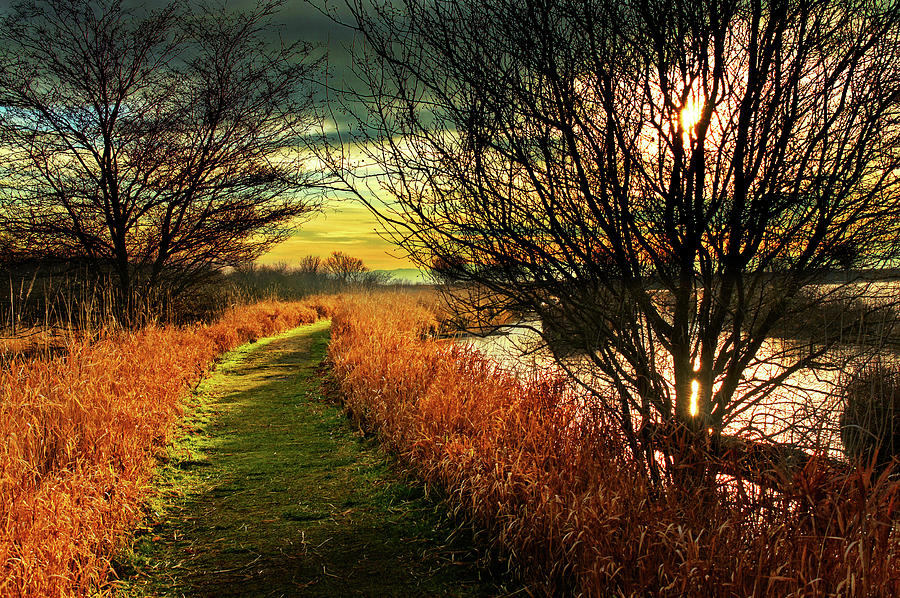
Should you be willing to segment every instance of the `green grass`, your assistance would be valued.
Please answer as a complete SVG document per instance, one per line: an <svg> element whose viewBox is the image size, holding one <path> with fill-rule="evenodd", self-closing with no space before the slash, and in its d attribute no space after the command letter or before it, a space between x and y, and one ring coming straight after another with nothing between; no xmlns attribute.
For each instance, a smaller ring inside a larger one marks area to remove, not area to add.
<svg viewBox="0 0 900 598"><path fill-rule="evenodd" d="M374 442L360 438L339 407L323 400L318 371L328 342L328 323L319 323L239 348L230 354L192 396L181 431L164 456L157 477L157 492L148 505L148 516L129 550L113 565L122 580L116 584L118 596L492 596L509 594L478 568L479 553L458 539L450 541L454 528L441 505L428 497L419 485L404 480Z"/></svg>

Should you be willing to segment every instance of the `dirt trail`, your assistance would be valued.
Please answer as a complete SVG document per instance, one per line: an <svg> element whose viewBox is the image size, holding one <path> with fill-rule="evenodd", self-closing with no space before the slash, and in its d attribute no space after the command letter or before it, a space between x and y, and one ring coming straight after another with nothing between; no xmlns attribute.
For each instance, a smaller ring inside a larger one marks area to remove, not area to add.
<svg viewBox="0 0 900 598"><path fill-rule="evenodd" d="M481 581L470 551L446 545L451 528L438 507L416 486L402 482L375 445L358 437L339 409L322 399L318 371L329 335L328 324L319 322L233 351L194 395L185 427L170 451L159 478L160 494L151 507L150 522L138 533L132 551L115 565L123 580L117 596L494 596L507 593L489 581Z"/></svg>

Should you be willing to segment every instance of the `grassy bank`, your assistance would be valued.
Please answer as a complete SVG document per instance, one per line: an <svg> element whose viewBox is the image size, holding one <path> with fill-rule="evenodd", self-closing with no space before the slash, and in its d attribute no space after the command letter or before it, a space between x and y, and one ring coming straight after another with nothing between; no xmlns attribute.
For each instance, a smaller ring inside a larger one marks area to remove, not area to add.
<svg viewBox="0 0 900 598"><path fill-rule="evenodd" d="M7 358L0 371L0 533L0 596L84 596L103 584L108 575L110 558L118 549L126 532L138 521L156 451L166 444L181 411L180 401L222 353L245 342L316 320L333 308L333 300L316 299L305 303L262 303L233 310L211 326L149 328L136 332L101 333L98 340L70 340L57 357L50 359Z"/></svg>
<svg viewBox="0 0 900 598"><path fill-rule="evenodd" d="M346 405L360 426L374 433L424 480L445 489L459 513L481 527L513 571L547 595L628 596L819 596L842 595L892 596L900 592L900 543L892 525L900 494L897 483L866 470L839 476L829 474L813 460L779 489L762 490L735 480L712 493L693 494L674 488L652 490L638 474L615 427L552 373L520 381L473 351L427 338L436 327L433 314L423 305L402 296L382 295L346 302L335 315L329 355Z"/></svg>
<svg viewBox="0 0 900 598"><path fill-rule="evenodd" d="M360 438L339 407L323 400L318 371L328 339L328 326L320 322L235 350L197 390L190 417L168 452L169 458L159 477L162 483L149 520L134 543L130 558L121 562L116 569L130 580L119 588L118 596L497 596L506 593L489 582L479 580L471 551L446 543L452 528L420 487L400 480L375 444Z"/></svg>

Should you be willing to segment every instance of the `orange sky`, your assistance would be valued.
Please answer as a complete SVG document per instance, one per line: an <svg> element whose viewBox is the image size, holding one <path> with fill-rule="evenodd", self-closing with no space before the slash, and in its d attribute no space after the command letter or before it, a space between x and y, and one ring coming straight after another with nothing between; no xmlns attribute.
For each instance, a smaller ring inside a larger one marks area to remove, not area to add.
<svg viewBox="0 0 900 598"><path fill-rule="evenodd" d="M377 235L376 230L380 230L375 217L362 204L347 202L327 204L323 211L304 223L294 235L262 257L259 262L265 264L284 262L290 265L295 263L305 255L317 255L324 257L337 250L362 259L369 268L375 270L383 269L410 268L414 267L407 259L403 259L402 251Z"/></svg>

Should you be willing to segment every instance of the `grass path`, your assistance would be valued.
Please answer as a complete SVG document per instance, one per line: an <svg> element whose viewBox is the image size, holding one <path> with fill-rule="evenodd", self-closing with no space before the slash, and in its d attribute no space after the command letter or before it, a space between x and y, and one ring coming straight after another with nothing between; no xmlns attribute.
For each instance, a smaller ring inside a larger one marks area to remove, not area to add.
<svg viewBox="0 0 900 598"><path fill-rule="evenodd" d="M446 545L450 529L437 506L417 487L401 481L374 444L359 438L338 407L323 401L317 370L325 352L329 332L327 323L317 323L232 351L194 395L184 426L161 469L159 494L151 505L150 521L137 534L132 550L115 565L122 579L117 596L492 596L506 594L499 587L479 579L470 553Z"/></svg>

